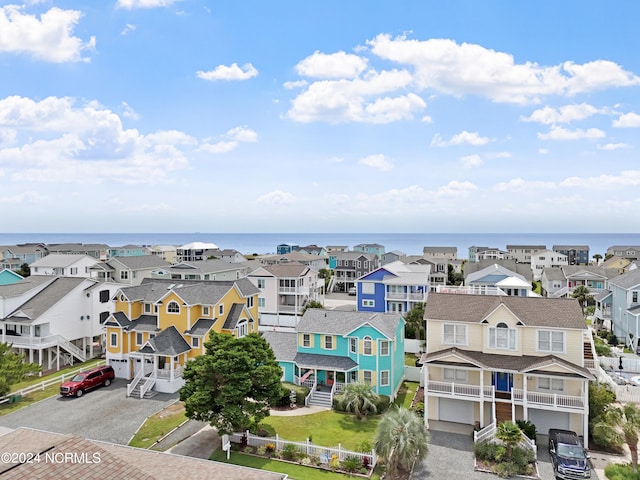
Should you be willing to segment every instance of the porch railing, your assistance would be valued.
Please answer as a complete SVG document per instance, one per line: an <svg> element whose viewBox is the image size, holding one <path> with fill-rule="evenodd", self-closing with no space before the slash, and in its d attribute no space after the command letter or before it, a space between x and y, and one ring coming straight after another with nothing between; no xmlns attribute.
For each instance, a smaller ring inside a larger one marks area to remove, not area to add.
<svg viewBox="0 0 640 480"><path fill-rule="evenodd" d="M543 406L555 408L559 408L580 410L584 410L585 407L583 398L579 396L573 396L554 393L547 393L532 391L526 391L526 399L529 406ZM523 403L524 397L524 391L521 389L512 389L512 397L514 402L519 404Z"/></svg>
<svg viewBox="0 0 640 480"><path fill-rule="evenodd" d="M142 385L140 389L140 398L142 399L147 392L155 385L156 380L156 376L155 372L154 372L146 378L145 382Z"/></svg>
<svg viewBox="0 0 640 480"><path fill-rule="evenodd" d="M490 385L486 385L481 388L479 385L475 385L436 381L428 380L426 384L426 388L429 393L443 394L453 396L461 397L484 398L491 400L495 399L495 392L494 387Z"/></svg>
<svg viewBox="0 0 640 480"><path fill-rule="evenodd" d="M161 369L157 371L157 377L159 378L166 379L170 379L171 377L171 371L170 369L164 370L166 369ZM173 369L173 378L181 378L183 373L183 367L179 365Z"/></svg>

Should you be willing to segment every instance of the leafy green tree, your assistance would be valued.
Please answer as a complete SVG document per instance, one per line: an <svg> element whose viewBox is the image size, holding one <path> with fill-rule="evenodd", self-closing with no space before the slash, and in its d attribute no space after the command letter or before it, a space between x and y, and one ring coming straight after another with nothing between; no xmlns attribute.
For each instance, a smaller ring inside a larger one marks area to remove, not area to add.
<svg viewBox="0 0 640 480"><path fill-rule="evenodd" d="M497 425L496 437L504 443L506 448L506 458L510 460L514 448L522 439L523 433L519 426L515 423L511 421L505 421Z"/></svg>
<svg viewBox="0 0 640 480"><path fill-rule="evenodd" d="M424 303L418 303L413 306L406 314L404 318L406 324L405 327L405 338L415 338L419 340L423 340L425 329L424 311L425 305Z"/></svg>
<svg viewBox="0 0 640 480"><path fill-rule="evenodd" d="M332 270L327 268L323 268L318 271L318 278L324 279L325 289L329 286L330 280L333 274Z"/></svg>
<svg viewBox="0 0 640 480"><path fill-rule="evenodd" d="M589 420L591 421L602 415L607 410L610 405L614 403L616 399L616 395L607 384L594 382L589 382Z"/></svg>
<svg viewBox="0 0 640 480"><path fill-rule="evenodd" d="M377 404L379 400L379 395L375 393L369 385L362 383L354 383L346 385L344 389L339 395L338 401L345 411L355 413L357 420L362 420L370 413L377 413Z"/></svg>
<svg viewBox="0 0 640 480"><path fill-rule="evenodd" d="M39 373L41 369L39 365L31 363L25 363L25 355L14 353L10 344L4 343L0 343L0 396L4 396L11 392L11 386L22 381L27 375Z"/></svg>
<svg viewBox="0 0 640 480"><path fill-rule="evenodd" d="M613 407L607 408L593 427L594 435L610 439L615 444L624 441L628 446L631 456L631 461L634 472L638 472L638 442L640 438L640 408L631 402L620 407Z"/></svg>
<svg viewBox="0 0 640 480"><path fill-rule="evenodd" d="M282 393L280 378L282 373L271 348L264 338L255 333L239 338L229 335L212 332L209 341L205 343L206 353L187 363L184 372L185 385L180 389L180 399L185 402L186 416L192 419L208 422L222 433L230 433L246 429L254 422L258 423L269 414L269 409L278 401Z"/></svg>
<svg viewBox="0 0 640 480"><path fill-rule="evenodd" d="M28 264L27 263L23 263L20 267L20 269L19 270L15 270L15 273L17 273L23 277L25 277L25 278L30 276L30 268Z"/></svg>
<svg viewBox="0 0 640 480"><path fill-rule="evenodd" d="M582 310L583 316L585 312L585 304L587 304L594 301L594 297L590 293L589 288L583 285L579 285L573 290L572 297L578 300L579 303Z"/></svg>
<svg viewBox="0 0 640 480"><path fill-rule="evenodd" d="M447 271L448 269L448 273L447 284L450 285L460 285L463 283L464 279L464 275L455 271L455 269L452 264L448 264Z"/></svg>
<svg viewBox="0 0 640 480"><path fill-rule="evenodd" d="M324 305L321 303L317 301L313 300L310 300L304 307L302 311L302 316L308 309L313 308L320 309L324 309Z"/></svg>
<svg viewBox="0 0 640 480"><path fill-rule="evenodd" d="M422 419L412 411L401 407L394 407L382 416L375 435L375 448L378 455L386 461L388 473L393 474L398 469L410 472L415 462L423 459L428 453L429 432L426 428Z"/></svg>
<svg viewBox="0 0 640 480"><path fill-rule="evenodd" d="M603 258L602 255L598 254L594 254L593 257L593 258L595 261L595 262L597 266L602 258Z"/></svg>

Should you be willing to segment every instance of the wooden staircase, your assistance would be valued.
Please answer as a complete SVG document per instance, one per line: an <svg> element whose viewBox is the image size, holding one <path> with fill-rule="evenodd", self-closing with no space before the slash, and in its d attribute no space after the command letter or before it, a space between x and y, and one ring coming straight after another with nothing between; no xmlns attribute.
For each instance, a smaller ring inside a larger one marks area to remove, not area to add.
<svg viewBox="0 0 640 480"><path fill-rule="evenodd" d="M512 420L512 404L509 402L496 402L496 419L498 424L508 420Z"/></svg>
<svg viewBox="0 0 640 480"><path fill-rule="evenodd" d="M591 344L587 339L583 344L583 348L584 358L586 360L591 359L589 360L594 360L594 356Z"/></svg>

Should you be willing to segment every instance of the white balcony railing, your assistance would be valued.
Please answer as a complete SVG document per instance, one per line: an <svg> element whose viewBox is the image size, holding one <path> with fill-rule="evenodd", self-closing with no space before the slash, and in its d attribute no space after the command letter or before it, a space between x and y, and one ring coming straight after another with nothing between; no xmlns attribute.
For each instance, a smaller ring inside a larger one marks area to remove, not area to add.
<svg viewBox="0 0 640 480"><path fill-rule="evenodd" d="M386 292L386 299L388 300L421 301L426 301L427 297L427 294L421 292L417 293L411 293L403 292L399 293L395 292Z"/></svg>
<svg viewBox="0 0 640 480"><path fill-rule="evenodd" d="M428 380L426 384L426 388L429 393L436 394L443 396L480 398L491 400L493 400L495 396L494 386L489 385L482 388L478 385L475 385L436 381Z"/></svg>
<svg viewBox="0 0 640 480"><path fill-rule="evenodd" d="M293 287L279 286L278 289L278 293L283 294L292 294L305 295L309 295L309 287L300 287L302 286L297 287Z"/></svg>
<svg viewBox="0 0 640 480"><path fill-rule="evenodd" d="M171 370L169 369L159 369L157 372L157 378L166 379L170 379L171 377ZM179 378L181 378L183 373L183 367L179 365L178 365L174 367L173 372L173 377L174 379Z"/></svg>
<svg viewBox="0 0 640 480"><path fill-rule="evenodd" d="M529 406L544 407L552 408L553 409L558 408L578 410L584 410L585 406L583 397L577 396L573 396L554 393L547 393L532 391L527 391L526 396L527 402ZM513 401L518 404L522 404L524 399L524 391L521 389L512 389L512 393Z"/></svg>

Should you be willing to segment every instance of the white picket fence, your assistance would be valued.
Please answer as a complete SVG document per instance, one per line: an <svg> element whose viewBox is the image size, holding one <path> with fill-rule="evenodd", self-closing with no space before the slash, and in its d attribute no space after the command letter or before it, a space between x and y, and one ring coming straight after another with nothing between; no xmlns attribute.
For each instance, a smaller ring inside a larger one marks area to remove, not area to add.
<svg viewBox="0 0 640 480"><path fill-rule="evenodd" d="M308 438L305 442L295 442L282 439L276 433L276 437L263 437L251 434L247 431L245 434L237 433L222 436L222 442L223 448L231 443L241 443L243 435L246 435L247 441L247 445L254 447L265 446L269 444L275 445L275 451L282 451L286 445L294 445L300 453L310 457L313 456L319 457L321 464L330 462L334 454L341 462L349 457L356 457L363 463L366 456L368 465L373 469L377 463L377 456L374 450L367 452L359 452L353 451L343 448L339 443L337 447L327 447L313 444Z"/></svg>
<svg viewBox="0 0 640 480"><path fill-rule="evenodd" d="M52 385L61 383L71 378L78 373L89 368L86 365L68 372L56 377L45 380L31 386L20 389L0 398L0 404L8 403L11 397L23 396L36 391L40 391ZM99 366L107 362L104 360L100 360L91 366Z"/></svg>
<svg viewBox="0 0 640 480"><path fill-rule="evenodd" d="M609 385L611 389L616 395L616 401L623 403L633 403L640 404L640 386L628 385L630 384L622 385L618 384L612 377L613 374L620 382L625 381L615 370L611 370L611 375L604 370L601 365L598 365L597 370L597 381ZM611 366L607 363L608 358L601 358L601 363L609 367Z"/></svg>

